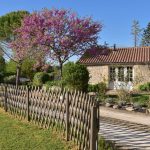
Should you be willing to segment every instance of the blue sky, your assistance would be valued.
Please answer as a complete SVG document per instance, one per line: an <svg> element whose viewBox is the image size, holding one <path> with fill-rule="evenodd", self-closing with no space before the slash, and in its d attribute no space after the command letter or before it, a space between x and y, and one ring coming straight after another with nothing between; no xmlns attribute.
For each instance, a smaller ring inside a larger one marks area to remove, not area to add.
<svg viewBox="0 0 150 150"><path fill-rule="evenodd" d="M18 10L23 10L21 9L27 10L31 12L35 10L40 10L43 8L64 8L71 9L76 12L81 16L92 16L94 20L96 20L102 22L103 26L104 26L102 31L100 34L99 44L103 44L105 40L111 47L115 42L119 48L120 47L133 46L133 42L131 34L131 25L133 20L135 19L139 21L141 26L141 28L146 27L150 19L149 9L150 5L150 0L1 0L0 5L0 15L3 15L8 12Z"/></svg>

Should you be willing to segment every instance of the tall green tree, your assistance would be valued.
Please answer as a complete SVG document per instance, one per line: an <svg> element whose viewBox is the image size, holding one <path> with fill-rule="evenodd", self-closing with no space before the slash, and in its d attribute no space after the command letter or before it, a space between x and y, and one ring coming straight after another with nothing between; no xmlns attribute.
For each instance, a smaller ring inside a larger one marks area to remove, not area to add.
<svg viewBox="0 0 150 150"><path fill-rule="evenodd" d="M9 43L13 41L15 39L15 35L14 32L17 28L21 26L22 19L27 15L29 15L29 13L30 12L26 11L20 10L22 11L17 11L11 12L0 17L0 49L8 58L17 63L17 67L16 80L16 84L17 86L19 81L20 67L21 69L20 65L20 61L16 61L13 56L12 54L14 54L10 51L9 47Z"/></svg>
<svg viewBox="0 0 150 150"><path fill-rule="evenodd" d="M142 29L140 29L139 21L135 20L134 19L131 27L131 33L133 37L134 45L136 48L138 45L139 40L141 33Z"/></svg>
<svg viewBox="0 0 150 150"><path fill-rule="evenodd" d="M142 37L142 44L141 42L142 46L150 46L150 21L147 26L144 30Z"/></svg>
<svg viewBox="0 0 150 150"><path fill-rule="evenodd" d="M11 12L7 14L0 17L0 40L3 41L7 41L7 42L11 40L13 40L14 36L14 30L21 26L21 22L25 15L29 14L29 12L21 10L22 11L17 11Z"/></svg>

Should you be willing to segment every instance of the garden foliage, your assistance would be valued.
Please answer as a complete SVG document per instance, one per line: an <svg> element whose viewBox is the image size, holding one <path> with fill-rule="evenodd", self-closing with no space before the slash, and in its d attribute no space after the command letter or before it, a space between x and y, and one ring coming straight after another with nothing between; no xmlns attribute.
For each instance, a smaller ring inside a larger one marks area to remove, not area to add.
<svg viewBox="0 0 150 150"><path fill-rule="evenodd" d="M37 86L41 86L47 82L45 81L49 81L50 79L50 77L48 73L43 72L39 72L37 73L36 73L33 79L33 85Z"/></svg>
<svg viewBox="0 0 150 150"><path fill-rule="evenodd" d="M94 85L90 84L88 86L88 92L96 92L98 96L99 99L102 100L105 98L105 94L106 94L107 87L105 82L101 82L97 84L92 84Z"/></svg>
<svg viewBox="0 0 150 150"><path fill-rule="evenodd" d="M5 65L5 61L3 57L1 55L0 57L0 82L2 82L4 77Z"/></svg>
<svg viewBox="0 0 150 150"><path fill-rule="evenodd" d="M71 62L70 62L66 64L65 64L63 68L63 80L65 83L65 85L67 88L74 89L86 92L88 88L89 74L89 73L86 67L80 64L75 63Z"/></svg>
<svg viewBox="0 0 150 150"><path fill-rule="evenodd" d="M139 89L142 91L150 91L150 82L143 84L139 86Z"/></svg>

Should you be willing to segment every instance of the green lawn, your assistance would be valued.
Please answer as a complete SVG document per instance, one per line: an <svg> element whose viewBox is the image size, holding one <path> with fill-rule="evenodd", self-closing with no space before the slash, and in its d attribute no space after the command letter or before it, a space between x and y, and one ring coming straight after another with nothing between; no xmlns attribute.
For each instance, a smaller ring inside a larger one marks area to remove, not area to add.
<svg viewBox="0 0 150 150"><path fill-rule="evenodd" d="M48 129L41 129L36 126L33 125L33 124L21 121L17 119L16 119L10 115L5 113L1 108L0 110L0 150L75 150L74 144L73 144L70 142L66 142L63 136L60 131L58 132L55 131L51 129L47 130Z"/></svg>

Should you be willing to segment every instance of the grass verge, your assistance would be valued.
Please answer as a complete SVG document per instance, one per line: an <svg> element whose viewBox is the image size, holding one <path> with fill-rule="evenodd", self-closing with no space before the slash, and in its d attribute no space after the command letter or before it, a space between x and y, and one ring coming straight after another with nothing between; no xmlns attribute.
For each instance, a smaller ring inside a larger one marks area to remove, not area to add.
<svg viewBox="0 0 150 150"><path fill-rule="evenodd" d="M42 129L30 123L23 121L21 121L13 117L7 113L5 113L1 108L0 110L0 150L75 150L77 149L75 145L70 141L69 142L65 141L64 137L61 131L58 131L50 129Z"/></svg>

